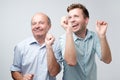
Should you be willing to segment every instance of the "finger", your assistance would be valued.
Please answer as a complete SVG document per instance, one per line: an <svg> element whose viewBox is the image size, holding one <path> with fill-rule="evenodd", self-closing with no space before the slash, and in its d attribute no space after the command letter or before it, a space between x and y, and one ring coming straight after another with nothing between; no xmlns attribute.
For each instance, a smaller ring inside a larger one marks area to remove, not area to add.
<svg viewBox="0 0 120 80"><path fill-rule="evenodd" d="M53 42L55 39L52 35L49 39L50 40Z"/></svg>
<svg viewBox="0 0 120 80"><path fill-rule="evenodd" d="M54 36L50 34L47 34L47 40L54 40Z"/></svg>
<svg viewBox="0 0 120 80"><path fill-rule="evenodd" d="M49 40L50 36L50 34L46 34L46 40Z"/></svg>
<svg viewBox="0 0 120 80"><path fill-rule="evenodd" d="M32 74L30 74L29 77L33 78L34 75Z"/></svg>
<svg viewBox="0 0 120 80"><path fill-rule="evenodd" d="M55 40L55 38L53 37L51 39L53 43Z"/></svg>
<svg viewBox="0 0 120 80"><path fill-rule="evenodd" d="M25 80L31 80L33 76L33 74L28 74L24 75Z"/></svg>
<svg viewBox="0 0 120 80"><path fill-rule="evenodd" d="M107 22L104 21L103 24L106 25L107 25Z"/></svg>
<svg viewBox="0 0 120 80"><path fill-rule="evenodd" d="M52 35L50 41L52 44L53 44L55 40L55 39Z"/></svg>
<svg viewBox="0 0 120 80"><path fill-rule="evenodd" d="M52 37L52 35L50 34L47 35L48 40L50 40Z"/></svg>
<svg viewBox="0 0 120 80"><path fill-rule="evenodd" d="M63 26L68 24L68 18L65 16L64 15L61 19L61 25Z"/></svg>
<svg viewBox="0 0 120 80"><path fill-rule="evenodd" d="M97 21L96 23L97 27L101 25L99 23L101 22Z"/></svg>

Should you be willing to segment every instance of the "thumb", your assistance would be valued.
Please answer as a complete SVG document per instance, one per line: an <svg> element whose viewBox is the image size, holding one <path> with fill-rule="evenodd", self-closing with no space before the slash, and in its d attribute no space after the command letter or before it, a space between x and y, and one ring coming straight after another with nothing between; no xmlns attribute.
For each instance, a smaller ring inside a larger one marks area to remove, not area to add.
<svg viewBox="0 0 120 80"><path fill-rule="evenodd" d="M33 78L34 76L34 74L30 74L30 77Z"/></svg>

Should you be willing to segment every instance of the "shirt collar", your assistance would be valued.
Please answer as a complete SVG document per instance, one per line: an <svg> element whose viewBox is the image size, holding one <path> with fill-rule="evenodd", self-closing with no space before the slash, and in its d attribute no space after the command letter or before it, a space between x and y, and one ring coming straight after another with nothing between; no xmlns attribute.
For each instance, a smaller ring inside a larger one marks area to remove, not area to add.
<svg viewBox="0 0 120 80"><path fill-rule="evenodd" d="M29 42L30 45L35 44L37 44L38 43L36 39L33 37L32 36Z"/></svg>
<svg viewBox="0 0 120 80"><path fill-rule="evenodd" d="M39 44L37 40L33 37L32 36L29 42L30 45L37 44L41 47L39 48L42 48L46 46L45 43L41 45Z"/></svg>

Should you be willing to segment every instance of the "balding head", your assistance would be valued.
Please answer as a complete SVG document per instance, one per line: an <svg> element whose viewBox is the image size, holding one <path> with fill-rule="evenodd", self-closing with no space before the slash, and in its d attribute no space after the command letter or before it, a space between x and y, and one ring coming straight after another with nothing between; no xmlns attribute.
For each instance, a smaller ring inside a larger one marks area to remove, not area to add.
<svg viewBox="0 0 120 80"><path fill-rule="evenodd" d="M36 16L44 16L42 17L46 18L47 22L48 20L48 25L52 26L51 25L51 21L49 17L44 13L40 12L37 13L33 16L31 20L31 25L33 21L33 18L34 20Z"/></svg>

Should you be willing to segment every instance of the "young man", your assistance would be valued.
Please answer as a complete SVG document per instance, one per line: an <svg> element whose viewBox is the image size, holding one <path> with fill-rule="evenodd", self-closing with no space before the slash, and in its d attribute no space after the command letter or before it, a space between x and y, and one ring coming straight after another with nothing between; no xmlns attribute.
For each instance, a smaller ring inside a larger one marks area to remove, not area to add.
<svg viewBox="0 0 120 80"><path fill-rule="evenodd" d="M23 41L16 45L15 49L14 50L14 59L13 63L11 67L11 73L14 80L56 80L55 76L60 72L61 64L61 54L57 44L53 41L56 39L52 36L53 35L47 34L51 26L51 22L49 17L46 14L42 13L36 13L32 18L31 23L32 29L31 27L32 31L34 37L29 38Z"/></svg>
<svg viewBox="0 0 120 80"><path fill-rule="evenodd" d="M109 63L110 63L112 59L111 56L111 52L109 46L107 42L106 36L106 32L108 24L104 21L97 21L96 26L97 35L95 34L96 33L87 29L87 25L89 20L89 13L87 9L86 9L84 5L77 3L76 4L72 4L67 8L68 16L63 17L61 21L61 23L62 27L66 30L66 34L60 37L60 41L62 52L64 59L63 66L64 64L63 80L97 80L96 62L95 61L95 54L97 54L100 60L108 64Z"/></svg>

